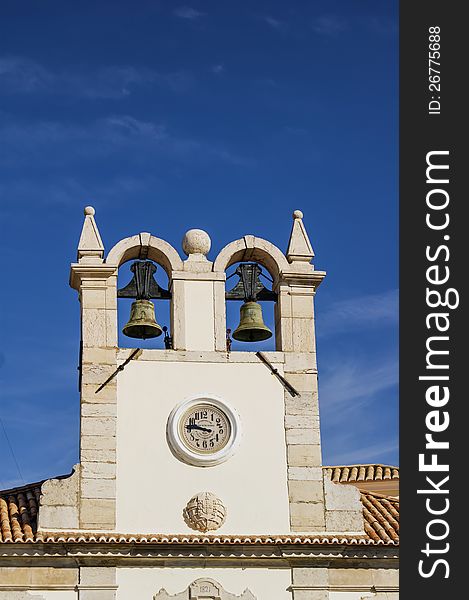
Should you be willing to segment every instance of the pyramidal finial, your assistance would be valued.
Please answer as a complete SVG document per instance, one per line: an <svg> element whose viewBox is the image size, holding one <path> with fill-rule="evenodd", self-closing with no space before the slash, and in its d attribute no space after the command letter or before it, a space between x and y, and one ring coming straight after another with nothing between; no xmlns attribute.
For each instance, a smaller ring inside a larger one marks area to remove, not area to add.
<svg viewBox="0 0 469 600"><path fill-rule="evenodd" d="M92 206L86 206L84 210L85 218L78 246L78 255L77 257L79 262L102 262L104 255L104 248L96 222L94 218L95 210Z"/></svg>
<svg viewBox="0 0 469 600"><path fill-rule="evenodd" d="M303 222L303 213L299 210L295 210L293 213L293 224L287 251L286 256L289 262L291 263L295 261L308 262L308 263L314 258L314 252Z"/></svg>

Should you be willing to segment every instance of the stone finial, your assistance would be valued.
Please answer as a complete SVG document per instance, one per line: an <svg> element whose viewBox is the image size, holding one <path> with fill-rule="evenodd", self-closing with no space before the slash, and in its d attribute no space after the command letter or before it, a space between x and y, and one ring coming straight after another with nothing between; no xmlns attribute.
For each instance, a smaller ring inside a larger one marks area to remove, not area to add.
<svg viewBox="0 0 469 600"><path fill-rule="evenodd" d="M293 213L293 224L287 251L286 256L290 263L297 261L310 263L314 256L314 252L303 222L303 213L299 210L295 210Z"/></svg>
<svg viewBox="0 0 469 600"><path fill-rule="evenodd" d="M187 231L183 238L182 245L184 253L190 258L192 256L198 260L203 260L208 253L211 247L211 240L208 234L204 231L200 229L192 229Z"/></svg>
<svg viewBox="0 0 469 600"><path fill-rule="evenodd" d="M84 210L85 218L78 246L77 260L81 263L101 263L104 256L104 248L96 222L94 218L95 210L92 206L86 206Z"/></svg>

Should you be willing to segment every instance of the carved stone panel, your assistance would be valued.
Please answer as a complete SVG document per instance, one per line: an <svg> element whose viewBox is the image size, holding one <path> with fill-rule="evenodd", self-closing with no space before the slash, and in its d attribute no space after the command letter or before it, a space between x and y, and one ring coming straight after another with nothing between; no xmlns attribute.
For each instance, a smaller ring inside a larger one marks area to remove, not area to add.
<svg viewBox="0 0 469 600"><path fill-rule="evenodd" d="M194 581L182 592L171 595L163 588L154 596L154 600L238 600L257 600L251 591L247 589L240 595L236 595L226 591L217 581L207 578L202 578Z"/></svg>

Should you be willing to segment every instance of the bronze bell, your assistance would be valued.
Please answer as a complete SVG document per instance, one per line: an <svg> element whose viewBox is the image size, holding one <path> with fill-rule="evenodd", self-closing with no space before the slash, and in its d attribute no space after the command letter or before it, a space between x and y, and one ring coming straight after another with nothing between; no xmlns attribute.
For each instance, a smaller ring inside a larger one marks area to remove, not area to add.
<svg viewBox="0 0 469 600"><path fill-rule="evenodd" d="M239 341L250 342L255 342L265 340L272 336L271 330L264 324L261 305L257 302L253 301L245 301L240 309L240 321L239 325L232 335L233 338Z"/></svg>
<svg viewBox="0 0 469 600"><path fill-rule="evenodd" d="M162 329L156 321L155 316L154 306L151 301L143 299L138 299L132 303L129 321L127 323L122 330L123 334L129 337L144 339L157 337L162 334Z"/></svg>

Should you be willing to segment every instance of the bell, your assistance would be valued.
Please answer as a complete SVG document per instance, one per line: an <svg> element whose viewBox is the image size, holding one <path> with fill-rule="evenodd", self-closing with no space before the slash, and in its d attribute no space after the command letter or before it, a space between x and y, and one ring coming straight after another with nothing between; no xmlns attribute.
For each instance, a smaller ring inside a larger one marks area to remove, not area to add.
<svg viewBox="0 0 469 600"><path fill-rule="evenodd" d="M162 334L162 329L155 319L154 305L150 300L138 299L132 303L130 315L130 319L124 327L122 331L124 335L134 338L139 338L144 339L157 337Z"/></svg>
<svg viewBox="0 0 469 600"><path fill-rule="evenodd" d="M268 327L263 323L262 309L260 304L254 301L245 301L240 309L240 323L236 330L233 332L232 337L238 341L251 342L255 342L265 340L271 337L272 333Z"/></svg>

